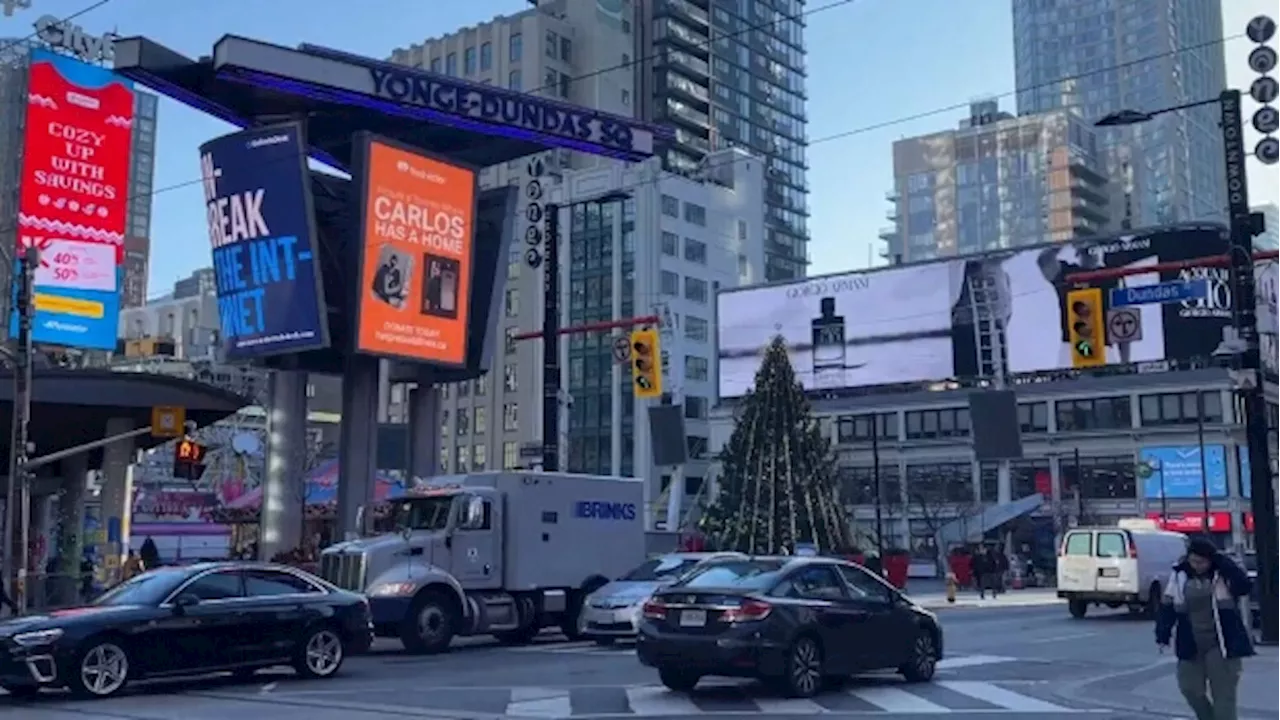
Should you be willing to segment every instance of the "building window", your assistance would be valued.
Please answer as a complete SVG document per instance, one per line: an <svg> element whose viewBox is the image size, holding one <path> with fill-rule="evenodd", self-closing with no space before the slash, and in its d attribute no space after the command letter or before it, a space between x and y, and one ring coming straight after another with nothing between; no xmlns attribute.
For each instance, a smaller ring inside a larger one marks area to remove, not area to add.
<svg viewBox="0 0 1280 720"><path fill-rule="evenodd" d="M503 469L513 469L518 467L520 463L519 456L519 448L518 443L509 441L503 443Z"/></svg>
<svg viewBox="0 0 1280 720"><path fill-rule="evenodd" d="M706 211L705 207L692 203L685 202L684 207L684 219L688 222L695 225L702 226L706 226Z"/></svg>
<svg viewBox="0 0 1280 720"><path fill-rule="evenodd" d="M478 444L473 446L472 455L472 470L478 472L486 469L487 461L487 446L483 444Z"/></svg>
<svg viewBox="0 0 1280 720"><path fill-rule="evenodd" d="M445 66L445 71L447 75L453 76L457 76L457 57L456 53L450 53L446 55Z"/></svg>
<svg viewBox="0 0 1280 720"><path fill-rule="evenodd" d="M522 52L522 35L518 33L511 35L509 39L509 61L513 62L517 62L521 60Z"/></svg>
<svg viewBox="0 0 1280 720"><path fill-rule="evenodd" d="M1048 461L1044 459L1030 459L1010 462L1011 499L1016 500L1039 492L1048 500L1052 494L1051 472ZM998 503L998 463L981 463L979 468L981 503Z"/></svg>
<svg viewBox="0 0 1280 720"><path fill-rule="evenodd" d="M456 446L455 452L456 456L456 463L455 472L460 473L464 473L468 471L469 463L468 465L470 447L465 445Z"/></svg>
<svg viewBox="0 0 1280 720"><path fill-rule="evenodd" d="M481 406L473 408L473 434L482 435L487 432L487 408Z"/></svg>
<svg viewBox="0 0 1280 720"><path fill-rule="evenodd" d="M489 374L484 374L477 378L473 381L474 387L473 391L475 396L480 397L487 396L489 380Z"/></svg>
<svg viewBox="0 0 1280 720"><path fill-rule="evenodd" d="M705 358L690 355L686 355L684 359L685 363L685 378L694 381L706 381L709 377L709 361Z"/></svg>
<svg viewBox="0 0 1280 720"><path fill-rule="evenodd" d="M503 383L505 392L515 392L518 388L518 368L514 365L504 365L503 370Z"/></svg>
<svg viewBox="0 0 1280 720"><path fill-rule="evenodd" d="M837 443L869 442L872 438L873 418L879 439L895 442L898 440L898 417L896 413L881 413L874 415L869 414L861 415L848 415L839 417L837 424Z"/></svg>
<svg viewBox="0 0 1280 720"><path fill-rule="evenodd" d="M456 434L459 436L464 436L468 434L470 428L469 415L468 409L464 408L459 408L456 413Z"/></svg>
<svg viewBox="0 0 1280 720"><path fill-rule="evenodd" d="M1071 497L1078 488L1081 499L1117 500L1135 500L1137 496L1134 459L1132 455L1120 455L1118 456L1092 457L1080 457L1078 469L1074 459L1065 459L1059 462L1059 475L1064 497Z"/></svg>
<svg viewBox="0 0 1280 720"><path fill-rule="evenodd" d="M547 68L544 72L544 77L543 86L539 90L545 91L551 93L557 92L559 83L559 73L553 69Z"/></svg>
<svg viewBox="0 0 1280 720"><path fill-rule="evenodd" d="M676 234L664 231L661 235L661 251L663 255L674 257L678 255L679 238Z"/></svg>
<svg viewBox="0 0 1280 720"><path fill-rule="evenodd" d="M450 454L448 448L442 447L440 449L439 456L440 470L442 474L448 474L450 466Z"/></svg>
<svg viewBox="0 0 1280 720"><path fill-rule="evenodd" d="M507 289L505 294L504 311L507 318L515 318L519 316L520 309L519 298L519 291L516 289Z"/></svg>
<svg viewBox="0 0 1280 720"><path fill-rule="evenodd" d="M517 351L517 341L515 337L517 330L516 328L506 328L504 331L504 353L509 356L511 355L515 355Z"/></svg>
<svg viewBox="0 0 1280 720"><path fill-rule="evenodd" d="M509 72L508 81L508 87L513 90L519 91L522 90L522 76L520 70L513 70Z"/></svg>
<svg viewBox="0 0 1280 720"><path fill-rule="evenodd" d="M679 218L679 212L680 204L677 198L665 194L661 196L661 214L673 218Z"/></svg>
<svg viewBox="0 0 1280 720"><path fill-rule="evenodd" d="M706 244L698 240L691 238L684 238L684 259L687 261L705 265L707 262L707 248Z"/></svg>
<svg viewBox="0 0 1280 720"><path fill-rule="evenodd" d="M507 403L503 405L503 430L509 432L518 431L519 427L518 403Z"/></svg>
<svg viewBox="0 0 1280 720"><path fill-rule="evenodd" d="M1091 398L1058 401L1056 405L1057 419L1057 428L1058 432L1128 429L1132 427L1130 403L1128 396L1119 397Z"/></svg>
<svg viewBox="0 0 1280 720"><path fill-rule="evenodd" d="M673 272L662 270L660 273L660 293L664 295L675 296L679 294L679 276Z"/></svg>
<svg viewBox="0 0 1280 720"><path fill-rule="evenodd" d="M708 283L704 280L696 277L686 276L684 297L691 301L702 303L708 302L709 296Z"/></svg>
<svg viewBox="0 0 1280 720"><path fill-rule="evenodd" d="M916 513L930 518L939 519L951 513L946 506L953 503L966 504L975 502L972 478L972 464L968 462L945 462L906 466L906 487L907 501Z"/></svg>
<svg viewBox="0 0 1280 720"><path fill-rule="evenodd" d="M704 397L690 395L686 395L684 401L684 416L688 419L707 419L709 412L709 400Z"/></svg>
<svg viewBox="0 0 1280 720"><path fill-rule="evenodd" d="M549 31L546 33L545 52L546 57L554 59L557 58L559 47L559 36L554 32Z"/></svg>
<svg viewBox="0 0 1280 720"><path fill-rule="evenodd" d="M1037 402L1017 405L1018 419L1021 431L1025 433L1043 433L1048 431L1048 402Z"/></svg>
<svg viewBox="0 0 1280 720"><path fill-rule="evenodd" d="M477 51L475 47L469 47L464 50L464 73L467 75L472 75L476 72L477 62Z"/></svg>
<svg viewBox="0 0 1280 720"><path fill-rule="evenodd" d="M1220 394L1215 391L1202 392L1203 414L1198 413L1196 392L1191 392L1144 395L1139 398L1141 425L1146 426L1163 426L1198 423L1197 416L1201 414L1204 423L1219 424L1223 422L1224 417Z"/></svg>
<svg viewBox="0 0 1280 720"><path fill-rule="evenodd" d="M935 410L909 411L905 413L905 439L932 439L966 437L970 434L970 417L968 408L948 408Z"/></svg>
<svg viewBox="0 0 1280 720"><path fill-rule="evenodd" d="M706 342L709 338L709 323L706 319L690 315L685 315L684 320L684 337L692 341L699 342Z"/></svg>
<svg viewBox="0 0 1280 720"><path fill-rule="evenodd" d="M439 57L431 59L430 64L430 68L431 72L436 73L440 73L442 68L442 61Z"/></svg>
<svg viewBox="0 0 1280 720"><path fill-rule="evenodd" d="M871 466L844 466L839 469L841 495L845 503L855 505L875 505L877 496L877 487L875 468ZM901 482L899 468L896 464L882 464L879 471L879 498L881 506L890 509L901 506Z"/></svg>
<svg viewBox="0 0 1280 720"><path fill-rule="evenodd" d="M491 69L492 63L492 47L490 42L483 42L480 47L480 67L481 71L487 71Z"/></svg>
<svg viewBox="0 0 1280 720"><path fill-rule="evenodd" d="M620 92L620 101L623 106L630 106L631 102L631 95L630 91L626 89L622 89Z"/></svg>

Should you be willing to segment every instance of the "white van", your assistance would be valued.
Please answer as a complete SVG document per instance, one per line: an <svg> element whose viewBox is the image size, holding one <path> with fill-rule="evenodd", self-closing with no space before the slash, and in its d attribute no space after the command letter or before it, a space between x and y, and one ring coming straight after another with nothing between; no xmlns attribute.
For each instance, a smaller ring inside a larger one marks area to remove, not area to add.
<svg viewBox="0 0 1280 720"><path fill-rule="evenodd" d="M1145 610L1154 614L1172 567L1185 557L1188 539L1184 534L1160 530L1153 520L1123 520L1115 527L1073 528L1063 537L1057 564L1058 597L1068 600L1070 614L1076 618L1084 617L1090 604L1105 605L1110 608L1128 607L1133 612Z"/></svg>

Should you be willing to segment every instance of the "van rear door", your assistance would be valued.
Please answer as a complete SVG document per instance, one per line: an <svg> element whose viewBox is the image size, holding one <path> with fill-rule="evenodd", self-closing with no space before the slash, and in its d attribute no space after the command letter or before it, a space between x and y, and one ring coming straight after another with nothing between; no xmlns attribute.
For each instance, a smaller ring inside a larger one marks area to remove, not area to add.
<svg viewBox="0 0 1280 720"><path fill-rule="evenodd" d="M1134 547L1128 530L1108 530L1096 532L1095 555L1097 572L1096 589L1099 593L1137 594L1139 585L1139 575L1138 560L1130 551Z"/></svg>
<svg viewBox="0 0 1280 720"><path fill-rule="evenodd" d="M1095 590L1096 568L1093 555L1093 532L1086 530L1069 531L1063 541L1063 552L1058 563L1058 587L1059 591L1091 592Z"/></svg>

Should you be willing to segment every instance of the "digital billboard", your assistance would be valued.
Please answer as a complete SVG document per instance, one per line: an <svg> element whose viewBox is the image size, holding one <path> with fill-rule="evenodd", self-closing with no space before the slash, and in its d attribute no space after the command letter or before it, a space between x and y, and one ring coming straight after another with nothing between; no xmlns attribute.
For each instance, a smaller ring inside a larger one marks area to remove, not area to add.
<svg viewBox="0 0 1280 720"><path fill-rule="evenodd" d="M380 138L364 135L362 161L357 172L362 181L362 215L360 226L356 350L365 354L430 363L450 368L466 365L477 199L476 170L433 158L423 152Z"/></svg>
<svg viewBox="0 0 1280 720"><path fill-rule="evenodd" d="M1139 453L1140 481L1143 485L1143 496L1148 499L1157 499L1162 496L1168 499L1188 499L1203 498L1206 478L1209 498L1227 497L1228 493L1226 462L1226 449L1221 445L1205 445L1202 471L1201 450L1199 446L1171 446L1142 448Z"/></svg>
<svg viewBox="0 0 1280 720"><path fill-rule="evenodd" d="M1085 240L768 285L722 291L716 298L720 397L742 397L751 387L765 347L776 335L785 338L798 379L809 391L933 382L977 376L981 367L974 317L984 314L1000 320L1007 373L1014 375L1072 369L1065 305L1071 274L1093 269L1144 267L1220 254L1225 245L1225 230L1219 225L1196 224L1158 228L1123 236ZM1195 267L1171 271L1164 268L1089 284L1102 290L1105 303L1110 289L1137 287L1179 280L1204 279L1208 285L1206 298L1166 304L1139 305L1143 331L1137 341L1107 344L1105 351L1108 365L1204 357L1231 352L1235 346L1230 282L1226 268ZM1275 267L1259 266L1258 303L1265 365L1275 374L1275 311Z"/></svg>
<svg viewBox="0 0 1280 720"><path fill-rule="evenodd" d="M207 142L200 149L208 229L212 252L223 349L228 360L251 359L318 349L328 346L327 312L319 270L310 183L303 130L297 122L236 132Z"/></svg>
<svg viewBox="0 0 1280 720"><path fill-rule="evenodd" d="M40 262L34 274L32 342L87 349L113 350L116 346L123 267L134 100L132 83L106 70L40 48L31 52L18 212L17 252L33 246L40 250ZM11 332L16 333L16 313L11 319Z"/></svg>

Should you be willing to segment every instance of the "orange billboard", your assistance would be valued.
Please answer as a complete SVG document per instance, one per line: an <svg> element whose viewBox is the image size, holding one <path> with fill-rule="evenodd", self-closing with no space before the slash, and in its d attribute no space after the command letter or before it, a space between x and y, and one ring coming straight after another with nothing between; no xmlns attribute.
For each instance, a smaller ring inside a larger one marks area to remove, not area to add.
<svg viewBox="0 0 1280 720"><path fill-rule="evenodd" d="M369 138L364 163L364 201L359 253L361 261L356 339L356 350L367 354L458 367L466 365L476 199L476 171L438 160L378 138Z"/></svg>

